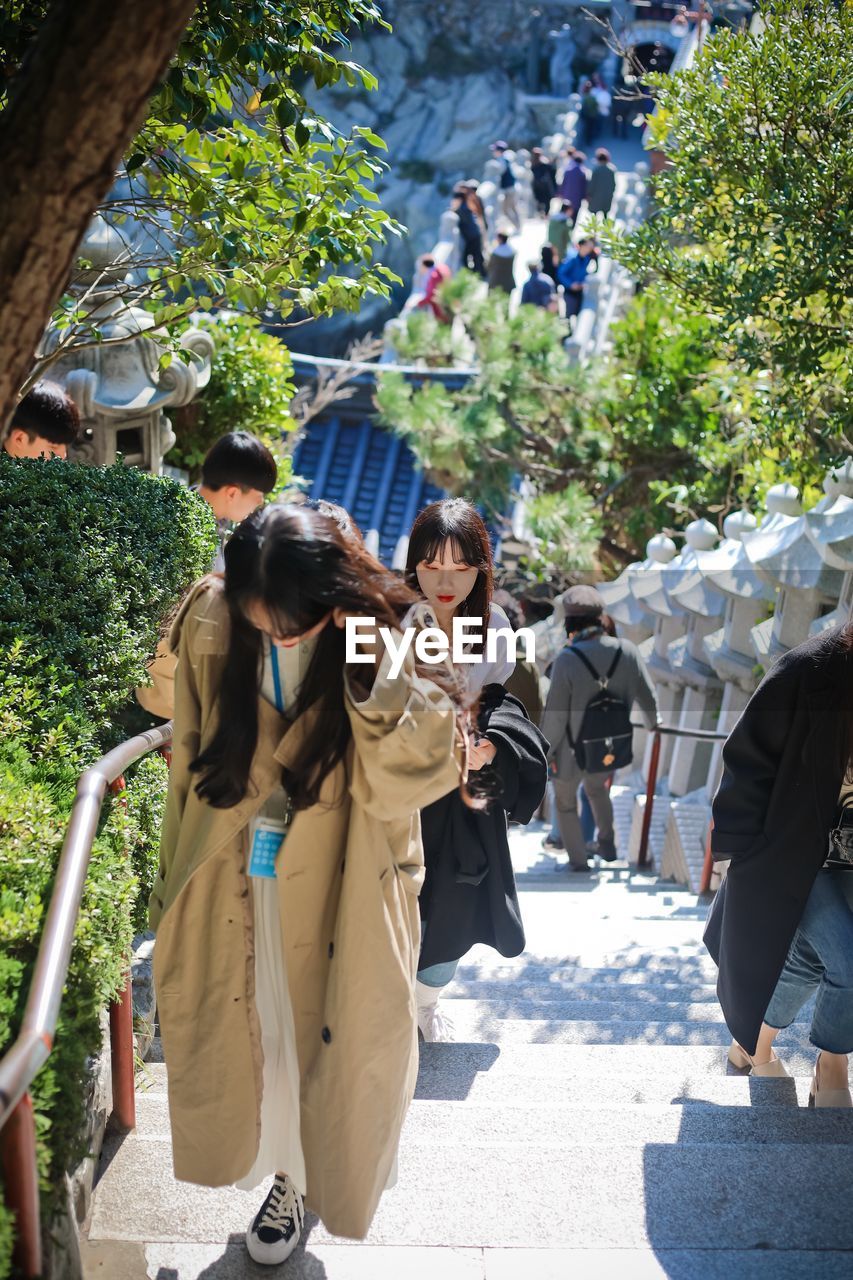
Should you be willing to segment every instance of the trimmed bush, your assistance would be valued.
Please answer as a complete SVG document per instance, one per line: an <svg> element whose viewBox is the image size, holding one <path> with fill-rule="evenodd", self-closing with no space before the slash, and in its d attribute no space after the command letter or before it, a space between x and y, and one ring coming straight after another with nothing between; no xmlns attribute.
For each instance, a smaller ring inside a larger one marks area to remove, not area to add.
<svg viewBox="0 0 853 1280"><path fill-rule="evenodd" d="M126 733L116 728L154 650L164 617L210 564L216 548L216 525L207 503L181 485L121 466L90 468L58 462L16 460L0 452L0 509L2 516L0 623L0 1028L0 1055L7 1049L19 1026L79 772ZM133 931L143 928L148 893L156 870L160 824L167 782L165 761L152 756L129 771L127 793L106 805L94 849L76 933L54 1051L32 1086L37 1122L39 1169L46 1222L56 1207L63 1172L81 1157L82 1108L89 1059L100 1047L99 1011L122 988ZM9 1217L0 1210L0 1278L8 1275L11 1233Z"/></svg>
<svg viewBox="0 0 853 1280"><path fill-rule="evenodd" d="M57 705L40 707L39 731L49 728L57 715L94 728L105 742L113 719L143 675L146 661L153 654L163 617L190 583L206 571L215 553L215 521L207 503L176 481L150 476L117 463L104 469L0 456L0 511L3 517L0 550L0 651L22 641L35 685L46 690L52 685Z"/></svg>

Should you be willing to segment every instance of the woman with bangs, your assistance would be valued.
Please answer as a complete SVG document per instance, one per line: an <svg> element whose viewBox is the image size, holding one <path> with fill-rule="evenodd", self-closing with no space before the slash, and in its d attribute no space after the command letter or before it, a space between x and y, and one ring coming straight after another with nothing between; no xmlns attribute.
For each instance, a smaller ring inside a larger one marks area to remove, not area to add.
<svg viewBox="0 0 853 1280"><path fill-rule="evenodd" d="M202 1185L253 1188L273 1174L272 1184L246 1235L252 1259L275 1266L294 1252L308 1205L335 1235L364 1238L383 1190L395 1177L397 1144L418 1071L414 986L420 936L417 896L424 874L417 810L464 784L461 698L447 673L417 665L410 649L399 677L389 678L390 658L377 641L373 662L346 664L344 627L348 615L368 616L393 629L416 596L332 516L305 506L269 505L236 529L225 549L225 577L209 576L194 588L171 627L170 645L177 654L173 753L158 875L151 898L151 924L158 931L153 965L168 1083L175 1177Z"/></svg>
<svg viewBox="0 0 853 1280"><path fill-rule="evenodd" d="M494 566L488 530L472 504L456 497L430 504L417 517L410 535L406 571L407 584L418 591L426 604L410 611L403 624L438 628L453 646L453 621L464 617L472 620L465 661L450 667L468 711L468 787L480 805L466 804L455 790L421 810L426 877L419 900L423 931L417 986L418 1025L426 1042L453 1041L453 1023L438 1006L442 990L454 977L459 961L476 942L484 942L509 958L522 952L525 942L507 836L507 819L528 823L541 801L547 781L546 741L530 722L521 703L502 687L515 668L516 643L507 615L492 601ZM490 631L495 638L495 654L490 658L486 639Z"/></svg>

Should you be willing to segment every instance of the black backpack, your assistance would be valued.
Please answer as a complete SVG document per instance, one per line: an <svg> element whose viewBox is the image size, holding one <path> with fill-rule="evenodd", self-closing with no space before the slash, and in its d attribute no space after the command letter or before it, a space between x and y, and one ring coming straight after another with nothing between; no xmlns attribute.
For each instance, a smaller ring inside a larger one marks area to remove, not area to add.
<svg viewBox="0 0 853 1280"><path fill-rule="evenodd" d="M504 190L514 188L516 184L516 180L509 161L504 157L504 168L500 178L499 187Z"/></svg>
<svg viewBox="0 0 853 1280"><path fill-rule="evenodd" d="M608 692L608 686L622 655L621 649L617 649L612 664L604 677L600 676L586 656L576 647L568 645L568 651L576 655L599 685L599 691L586 705L577 742L571 742L579 768L588 773L612 772L631 763L633 756L633 732L630 719L630 706L623 700Z"/></svg>

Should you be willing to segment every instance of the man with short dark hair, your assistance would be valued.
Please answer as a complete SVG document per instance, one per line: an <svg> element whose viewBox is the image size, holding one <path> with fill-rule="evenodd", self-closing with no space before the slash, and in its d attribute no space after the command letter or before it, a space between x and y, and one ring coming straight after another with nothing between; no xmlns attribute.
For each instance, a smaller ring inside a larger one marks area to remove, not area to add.
<svg viewBox="0 0 853 1280"><path fill-rule="evenodd" d="M540 263L532 260L528 265L530 274L522 289L520 301L522 305L533 305L553 311L556 300L553 281L546 275L540 271Z"/></svg>
<svg viewBox="0 0 853 1280"><path fill-rule="evenodd" d="M274 489L277 479L277 468L273 456L258 438L246 431L229 432L217 440L209 450L202 465L202 477L196 491L210 504L216 518L238 524L262 504L265 496Z"/></svg>
<svg viewBox="0 0 853 1280"><path fill-rule="evenodd" d="M67 446L77 440L80 428L79 413L73 400L59 384L42 379L21 399L13 414L10 429L3 446L7 453L18 458L67 458Z"/></svg>
<svg viewBox="0 0 853 1280"><path fill-rule="evenodd" d="M277 481L277 467L274 457L258 438L246 431L240 430L223 435L212 445L203 462L201 482L193 488L210 506L217 520L219 543L211 571L221 573L225 570L224 547L233 525L245 519L263 503L265 496L274 489ZM174 677L177 660L162 637L153 660L147 667L153 681L152 685L137 688L136 695L141 707L164 720L172 717L174 702Z"/></svg>
<svg viewBox="0 0 853 1280"><path fill-rule="evenodd" d="M596 852L607 862L616 858L612 805L608 788L608 771L588 772L581 768L574 750L581 736L586 709L602 688L602 680L609 693L626 704L628 711L636 702L649 729L659 722L656 693L640 653L632 642L605 635L603 623L604 600L592 586L572 586L563 596L567 644L555 658L541 729L550 744L549 756L559 826L571 871L589 872L586 845L578 813L578 786L583 782L599 832Z"/></svg>
<svg viewBox="0 0 853 1280"><path fill-rule="evenodd" d="M500 230L497 234L497 242L490 256L488 266L488 283L490 291L501 291L507 294L511 294L515 287L514 269L515 251L510 243L508 233Z"/></svg>

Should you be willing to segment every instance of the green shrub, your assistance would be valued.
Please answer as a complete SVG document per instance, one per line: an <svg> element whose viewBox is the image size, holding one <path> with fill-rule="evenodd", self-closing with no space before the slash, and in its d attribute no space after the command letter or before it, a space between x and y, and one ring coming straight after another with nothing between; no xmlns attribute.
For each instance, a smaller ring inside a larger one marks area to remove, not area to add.
<svg viewBox="0 0 853 1280"><path fill-rule="evenodd" d="M296 428L288 408L296 390L290 353L280 340L266 333L252 317L236 314L199 317L197 323L207 329L216 344L210 383L196 400L173 415L177 441L166 457L166 463L188 470L192 480L198 480L205 454L217 438L230 431L243 429L256 434L274 454L279 468L279 490L289 482L291 471L290 459L283 445L283 434Z"/></svg>
<svg viewBox="0 0 853 1280"><path fill-rule="evenodd" d="M146 660L153 654L162 619L189 584L205 572L216 550L215 522L208 504L176 481L156 478L120 464L97 468L15 459L0 453L0 510L3 514L3 537L0 543L0 651L22 643L34 687L44 692L33 732L38 737L56 724L93 726L104 742L113 718L144 675Z"/></svg>
<svg viewBox="0 0 853 1280"><path fill-rule="evenodd" d="M189 585L206 570L216 547L215 522L207 504L179 484L118 466L100 469L51 462L14 460L0 453L0 509L3 513L0 567L4 588L0 602L0 1015L0 1055L7 1049L20 1023L78 775L121 735L115 726L154 649L162 621ZM93 851L80 912L53 1053L32 1084L45 1221L58 1207L56 1195L63 1171L78 1159L88 1058L100 1048L99 1012L123 986L133 932L144 926L145 907L157 861L159 829L166 789L165 761L152 756L129 771L127 792L106 804ZM0 1213L0 1277L9 1274L10 1220Z"/></svg>

